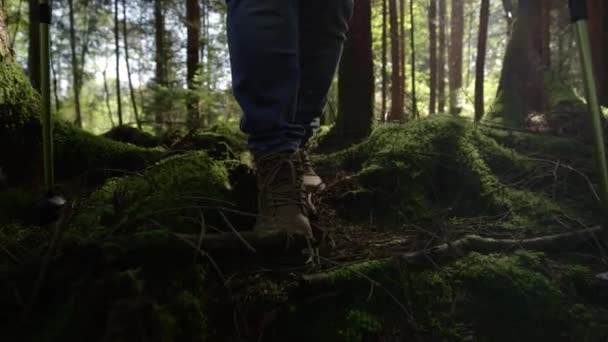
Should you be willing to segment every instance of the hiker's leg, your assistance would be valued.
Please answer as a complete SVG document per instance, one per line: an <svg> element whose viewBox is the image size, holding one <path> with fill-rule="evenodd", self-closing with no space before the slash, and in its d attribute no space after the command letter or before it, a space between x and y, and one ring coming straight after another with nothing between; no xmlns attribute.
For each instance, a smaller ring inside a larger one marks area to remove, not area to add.
<svg viewBox="0 0 608 342"><path fill-rule="evenodd" d="M234 94L243 111L240 128L249 136L249 146L253 153L258 155L279 152L296 152L305 133L302 126L294 123L295 117L295 107L300 75L298 53L298 0L227 0L228 41L230 51Z"/></svg>
<svg viewBox="0 0 608 342"><path fill-rule="evenodd" d="M345 40L353 7L353 0L302 0L300 4L300 21L299 25L300 33L300 65L301 75L296 118L296 122L303 125L306 130L306 134L303 143L305 143L319 126L322 112L342 51L342 47Z"/></svg>

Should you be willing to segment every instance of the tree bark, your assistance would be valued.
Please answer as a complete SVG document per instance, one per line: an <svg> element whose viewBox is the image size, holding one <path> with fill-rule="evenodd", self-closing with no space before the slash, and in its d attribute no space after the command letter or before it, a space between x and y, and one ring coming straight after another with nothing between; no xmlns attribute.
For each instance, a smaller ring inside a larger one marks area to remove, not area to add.
<svg viewBox="0 0 608 342"><path fill-rule="evenodd" d="M446 0L439 0L439 33L438 52L437 71L438 69L437 78L437 84L438 108L438 112L445 113L446 101L446 96L445 92L446 86L446 52L447 48L446 35L446 28L448 24L446 16L447 16Z"/></svg>
<svg viewBox="0 0 608 342"><path fill-rule="evenodd" d="M200 61L199 52L200 46L201 12L198 0L187 0L186 5L187 44L187 87L192 91L196 90L199 87L195 80L196 74L200 67ZM191 128L197 128L200 124L200 119L199 102L197 96L192 96L187 100L188 114L188 126Z"/></svg>
<svg viewBox="0 0 608 342"><path fill-rule="evenodd" d="M110 94L107 79L107 74L106 70L102 70L102 74L104 86L104 94L106 106L108 112L108 116L112 127L115 127L115 125L112 111L110 101Z"/></svg>
<svg viewBox="0 0 608 342"><path fill-rule="evenodd" d="M598 94L601 105L608 106L608 63L606 60L608 56L608 4L603 0L588 0L589 21L592 47L593 53L593 60L598 89Z"/></svg>
<svg viewBox="0 0 608 342"><path fill-rule="evenodd" d="M463 55L464 23L464 11L463 0L452 0L451 30L449 63L450 67L449 72L450 106L450 113L453 115L459 115L462 110L462 92L463 82L462 77Z"/></svg>
<svg viewBox="0 0 608 342"><path fill-rule="evenodd" d="M398 41L399 45L400 73L399 75L401 84L401 93L403 108L403 112L404 119L406 115L405 108L407 87L406 72L406 52L405 29L406 16L405 5L405 0L399 0L398 17L399 26Z"/></svg>
<svg viewBox="0 0 608 342"><path fill-rule="evenodd" d="M416 72L415 35L414 9L414 1L410 0L410 20L411 28L410 33L411 55L411 63L412 101L412 114L413 118L419 118L418 108L417 104L416 85Z"/></svg>
<svg viewBox="0 0 608 342"><path fill-rule="evenodd" d="M76 53L76 42L75 19L74 20L75 15L74 11L73 0L68 0L69 14L69 24L70 44L72 64L72 72L73 82L72 87L73 89L74 103L76 115L75 122L76 126L82 128L82 119L80 101L80 70L78 60Z"/></svg>
<svg viewBox="0 0 608 342"><path fill-rule="evenodd" d="M475 121L478 122L483 118L484 112L484 85L485 71L486 53L488 33L489 15L489 0L482 0L480 11L480 21L477 53L476 68L475 91Z"/></svg>
<svg viewBox="0 0 608 342"><path fill-rule="evenodd" d="M429 57L430 83L429 88L430 92L429 107L429 114L433 114L436 113L437 97L437 67L438 69L437 60L437 0L430 0L429 13L428 11L429 19L428 17L429 27Z"/></svg>
<svg viewBox="0 0 608 342"><path fill-rule="evenodd" d="M335 127L337 136L342 137L344 142L353 142L365 138L371 130L374 106L373 96L374 92L374 79L371 24L371 0L356 0L354 4L354 9L348 37L344 45L344 52L339 66L338 97L339 106L337 121Z"/></svg>
<svg viewBox="0 0 608 342"><path fill-rule="evenodd" d="M381 53L382 65L381 78L382 76L381 105L381 121L386 121L387 111L387 90L388 86L387 63L387 49L388 43L387 39L388 23L388 7L387 0L382 0L382 49Z"/></svg>
<svg viewBox="0 0 608 342"><path fill-rule="evenodd" d="M0 57L3 58L9 57L12 58L12 53L10 49L10 43L6 25L5 20L3 9L0 9Z"/></svg>
<svg viewBox="0 0 608 342"><path fill-rule="evenodd" d="M119 33L119 19L118 4L119 0L114 0L114 20L115 28L114 26L115 46L116 68L116 85L117 107L117 112L118 116L119 126L123 126L123 117L121 95L120 72L120 51L119 42L120 38Z"/></svg>
<svg viewBox="0 0 608 342"><path fill-rule="evenodd" d="M403 118L403 96L401 76L401 65L399 37L399 28L397 8L397 0L389 0L389 16L390 24L391 46L392 71L391 84L391 109L388 117L388 121L401 121Z"/></svg>
<svg viewBox="0 0 608 342"><path fill-rule="evenodd" d="M545 8L550 0L519 0L516 19L514 23L512 35L507 46L498 91L498 100L501 110L494 115L502 118L512 125L521 126L525 124L528 113L532 111L541 111L547 108L547 96L544 81L544 73L550 70L550 55L548 38L548 29L549 23L548 12Z"/></svg>
<svg viewBox="0 0 608 342"><path fill-rule="evenodd" d="M154 12L155 34L155 46L156 44L155 59L156 66L155 77L156 83L162 86L168 86L168 79L165 39L165 20L163 4L163 0L154 0Z"/></svg>
<svg viewBox="0 0 608 342"><path fill-rule="evenodd" d="M33 88L40 92L41 88L40 81L40 45L39 22L39 17L38 0L29 0L29 13L28 40L29 38L28 47L28 70L29 78Z"/></svg>
<svg viewBox="0 0 608 342"><path fill-rule="evenodd" d="M126 65L128 82L130 94L134 116L138 129L142 130L141 118L140 118L134 89L132 79L132 75L130 66L129 49L128 39L127 18L127 13L126 0L122 0L123 12L123 38L125 54L125 61Z"/></svg>

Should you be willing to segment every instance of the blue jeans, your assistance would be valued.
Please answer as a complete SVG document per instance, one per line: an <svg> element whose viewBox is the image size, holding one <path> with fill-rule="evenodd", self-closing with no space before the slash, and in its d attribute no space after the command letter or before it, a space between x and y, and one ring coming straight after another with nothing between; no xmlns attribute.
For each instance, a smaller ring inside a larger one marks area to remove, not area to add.
<svg viewBox="0 0 608 342"><path fill-rule="evenodd" d="M249 147L254 155L279 152L295 152L309 139L320 124L320 118L341 54L353 8L353 0L227 0L228 10L228 35L234 95L242 110L241 128L249 137Z"/></svg>

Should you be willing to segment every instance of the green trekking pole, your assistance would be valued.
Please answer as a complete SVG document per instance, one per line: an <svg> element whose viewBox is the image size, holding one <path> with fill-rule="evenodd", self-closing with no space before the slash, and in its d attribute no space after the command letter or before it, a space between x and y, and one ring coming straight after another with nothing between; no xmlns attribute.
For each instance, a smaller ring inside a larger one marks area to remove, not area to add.
<svg viewBox="0 0 608 342"><path fill-rule="evenodd" d="M65 199L59 196L54 193L54 168L53 145L53 122L51 116L50 75L50 39L49 29L51 21L51 8L48 0L39 0L39 7L40 59L41 115L44 180L45 186L46 196L38 206L37 210L39 223L44 224L52 222L58 218L60 210L66 203Z"/></svg>
<svg viewBox="0 0 608 342"><path fill-rule="evenodd" d="M604 207L608 207L608 166L606 158L605 146L602 121L602 114L598 98L595 76L593 68L591 45L589 36L588 15L586 0L569 0L571 18L575 28L575 32L580 53L586 93L589 110L591 114L594 136L594 140L596 147L596 159L598 175L600 179L601 195Z"/></svg>

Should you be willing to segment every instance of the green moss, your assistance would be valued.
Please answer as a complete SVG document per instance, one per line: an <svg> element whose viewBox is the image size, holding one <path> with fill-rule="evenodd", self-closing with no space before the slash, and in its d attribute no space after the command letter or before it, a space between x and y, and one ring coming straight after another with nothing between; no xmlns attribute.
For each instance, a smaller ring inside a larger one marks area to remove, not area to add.
<svg viewBox="0 0 608 342"><path fill-rule="evenodd" d="M132 144L136 146L145 147L150 148L159 146L161 143L161 139L151 134L130 126L126 125L122 125L113 128L109 131L103 134L103 136L115 141L123 142Z"/></svg>
<svg viewBox="0 0 608 342"><path fill-rule="evenodd" d="M0 57L0 136L6 134L10 131L21 127L29 122L30 120L38 118L39 102L39 96L33 89L18 63L16 63L12 57Z"/></svg>
<svg viewBox="0 0 608 342"><path fill-rule="evenodd" d="M409 336L408 327L414 326L427 340L480 341L603 340L608 336L608 317L600 302L588 301L588 289L593 288L594 278L587 268L568 261L554 262L541 253L518 251L510 255L484 255L473 253L451 264L430 271L400 270L391 263L380 263L369 269L365 263L357 272L341 273L340 282L330 288L349 288L341 296L308 306L304 305L291 310L291 318L297 323L303 317L310 317L308 323L320 341L361 341L363 337L376 338L387 332L400 331L405 337ZM370 279L381 284L374 286L370 285ZM592 327L593 331L585 331L584 326Z"/></svg>
<svg viewBox="0 0 608 342"><path fill-rule="evenodd" d="M187 154L168 158L147 169L143 174L112 179L90 197L86 205L89 209L83 209L77 217L74 226L79 227L111 227L115 229L134 228L141 226L166 227L180 231L200 231L200 223L201 215L209 214L207 223L213 222L213 207L226 206L230 188L227 169L224 163L213 160L205 152L193 152Z"/></svg>
<svg viewBox="0 0 608 342"><path fill-rule="evenodd" d="M416 121L403 126L384 126L375 130L367 140L347 150L320 159L318 165L324 173L334 173L338 170L347 170L355 175L359 188L342 194L337 201L338 208L347 216L368 221L371 216L374 221L384 225L395 226L405 223L433 221L440 215L452 217L473 217L511 213L505 224L513 227L546 226L551 224L551 219L559 212L559 208L549 199L536 189L518 188L508 185L535 171L538 166L513 150L506 148L474 125L466 121L445 116L436 116Z"/></svg>

